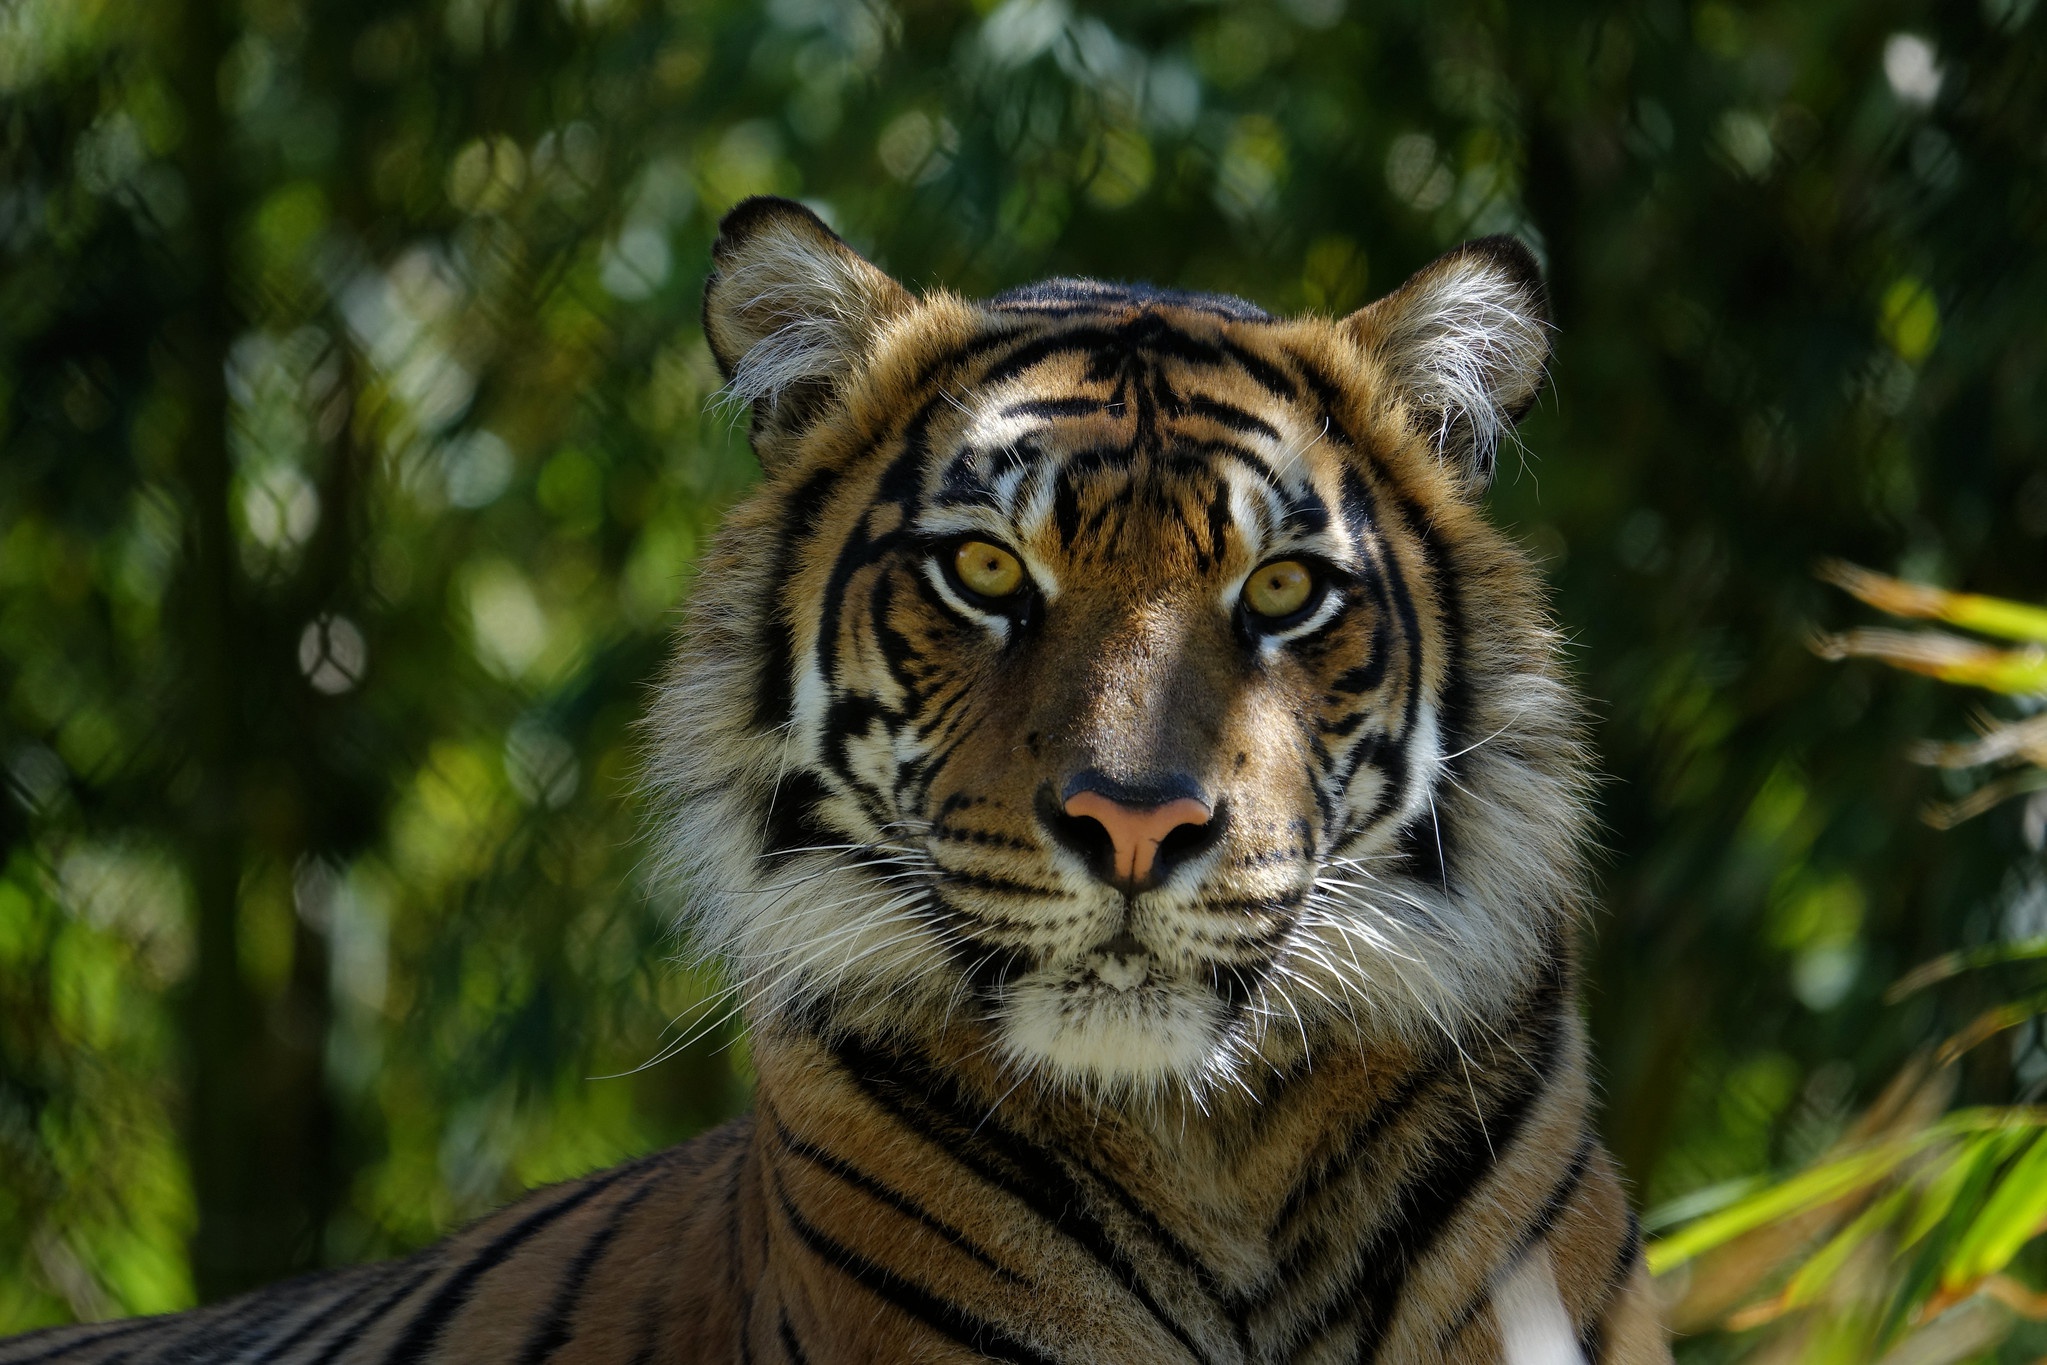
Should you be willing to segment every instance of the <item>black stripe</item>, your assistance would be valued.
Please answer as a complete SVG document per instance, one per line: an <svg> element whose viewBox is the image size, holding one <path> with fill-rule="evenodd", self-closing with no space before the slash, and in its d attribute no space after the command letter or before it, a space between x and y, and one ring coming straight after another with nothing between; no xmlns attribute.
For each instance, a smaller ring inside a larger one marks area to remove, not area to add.
<svg viewBox="0 0 2047 1365"><path fill-rule="evenodd" d="M1060 398L1044 398L1021 400L1004 406L999 415L1005 417L1030 417L1053 419L1098 415L1105 410L1102 400L1089 396L1075 396Z"/></svg>
<svg viewBox="0 0 2047 1365"><path fill-rule="evenodd" d="M328 1272L301 1276L246 1295L213 1311L184 1314L180 1319L190 1329L172 1341L157 1344L161 1348L151 1359L159 1364L242 1359L253 1345L292 1319L294 1314L312 1304L308 1317L328 1315L361 1298L378 1281L375 1277ZM322 1302L321 1290L335 1291Z"/></svg>
<svg viewBox="0 0 2047 1365"><path fill-rule="evenodd" d="M979 891L992 895L1027 897L1037 902L1071 900L1077 898L1073 892L1056 886L1041 886L991 874L948 869L947 874L948 885ZM1029 927L1039 927L1034 920Z"/></svg>
<svg viewBox="0 0 2047 1365"><path fill-rule="evenodd" d="M1045 1354L991 1322L974 1315L849 1248L809 1222L778 1183L776 1194L792 1229L814 1255L899 1311L965 1346L993 1358L1029 1365L1059 1365L1055 1358Z"/></svg>
<svg viewBox="0 0 2047 1365"><path fill-rule="evenodd" d="M1390 1200L1391 1211L1358 1249L1356 1267L1301 1327L1299 1341L1304 1346L1318 1340L1345 1319L1358 1322L1358 1361L1373 1359L1396 1310L1410 1270L1425 1255L1469 1195L1488 1174L1514 1138L1530 1107L1546 1086L1562 1040L1567 1001L1562 963L1552 961L1512 1012L1507 1029L1525 1036L1514 1057L1525 1065L1496 1067L1480 1073L1493 1104L1432 1143L1429 1154L1408 1170ZM1435 1058L1439 1067L1418 1084L1455 1080L1454 1059L1443 1045ZM1502 1039L1496 1052L1513 1047Z"/></svg>
<svg viewBox="0 0 2047 1365"><path fill-rule="evenodd" d="M1269 1240L1275 1247L1291 1240L1293 1227L1309 1205L1337 1180L1351 1172L1397 1121L1413 1109L1425 1089L1439 1077L1448 1059L1448 1047L1439 1045L1434 1054L1415 1068L1367 1115L1364 1121L1346 1141L1340 1151L1308 1172L1291 1190L1272 1222ZM1297 1245L1295 1253L1281 1263L1280 1275L1291 1278L1298 1268L1298 1258L1305 1249Z"/></svg>
<svg viewBox="0 0 2047 1365"><path fill-rule="evenodd" d="M809 1365L808 1357L796 1335L785 1306L779 1312L778 1333L788 1365Z"/></svg>
<svg viewBox="0 0 2047 1365"><path fill-rule="evenodd" d="M963 1231L939 1218L908 1196L834 1155L792 1134L764 1107L762 1113L774 1125L781 1143L790 1153L807 1161L845 1184L858 1189L923 1226L1000 1278L1014 1282L1019 1277L995 1260Z"/></svg>
<svg viewBox="0 0 2047 1365"><path fill-rule="evenodd" d="M1442 535L1435 518L1389 473L1373 451L1357 446L1345 432L1342 440L1353 449L1363 449L1392 491L1395 508L1419 542L1425 568L1436 592L1434 605L1445 643L1443 694L1438 699L1438 740L1452 782L1464 770L1460 760L1468 751L1474 695L1467 659L1468 645L1462 585L1452 548ZM1333 425L1338 388L1306 358L1296 355L1295 362L1322 402L1325 420ZM1411 734L1412 714L1419 697L1420 636L1413 635L1414 689L1409 698L1409 720L1402 733ZM1412 610L1394 555L1384 555L1385 567L1402 607ZM1447 858L1455 864L1455 830L1446 824L1442 831Z"/></svg>
<svg viewBox="0 0 2047 1365"><path fill-rule="evenodd" d="M98 1331L75 1337L36 1354L11 1358L6 1365L37 1365L41 1362L54 1360L98 1343L166 1326L166 1318L153 1317L138 1321L121 1323ZM12 1344L18 1344L49 1334L59 1334L75 1330L74 1326L61 1326L25 1335Z"/></svg>
<svg viewBox="0 0 2047 1365"><path fill-rule="evenodd" d="M1292 402L1298 394L1298 388L1291 378L1279 367L1250 351L1228 337L1222 337L1217 343L1222 353L1242 367L1250 378L1276 397Z"/></svg>
<svg viewBox="0 0 2047 1365"><path fill-rule="evenodd" d="M559 1286L546 1315L529 1335L519 1358L520 1365L540 1365L569 1341L575 1312L580 1306L589 1276L611 1246L629 1216L661 1182L668 1172L660 1165L651 1168L642 1184L619 1202L600 1229L582 1246L563 1272Z"/></svg>
<svg viewBox="0 0 2047 1365"><path fill-rule="evenodd" d="M1630 1210L1627 1216L1627 1226L1625 1235L1601 1292L1591 1307L1587 1325L1580 1339L1580 1346L1588 1365L1599 1365L1604 1355L1606 1322L1612 1311L1617 1292L1631 1274L1641 1253L1642 1233L1638 1217Z"/></svg>
<svg viewBox="0 0 2047 1365"><path fill-rule="evenodd" d="M1594 1137L1588 1131L1582 1133L1571 1160L1549 1196L1506 1254L1499 1258L1495 1271L1510 1269L1522 1257L1528 1254L1539 1240L1549 1233L1581 1186L1594 1149ZM1493 1288L1490 1278L1476 1295L1450 1321L1439 1338L1439 1347L1446 1352L1456 1337L1466 1329L1490 1300Z"/></svg>
<svg viewBox="0 0 2047 1365"><path fill-rule="evenodd" d="M1232 403L1201 394L1194 394L1189 401L1189 410L1192 414L1206 418L1239 433L1259 435L1276 442L1281 438L1277 429L1260 417Z"/></svg>
<svg viewBox="0 0 2047 1365"><path fill-rule="evenodd" d="M1087 1192L1055 1155L1006 1127L998 1117L971 1113L951 1079L904 1056L869 1047L849 1036L839 1041L838 1057L850 1076L875 1103L981 1179L1012 1196L1085 1251L1108 1272L1198 1361L1208 1358L1188 1332L1160 1304L1128 1254L1091 1209ZM1092 1182L1149 1235L1165 1254L1214 1294L1218 1278L1143 1205L1099 1171L1083 1165Z"/></svg>
<svg viewBox="0 0 2047 1365"><path fill-rule="evenodd" d="M752 1365L751 1331L752 1297L744 1288L744 1255L740 1235L740 1210L741 1182L737 1171L732 1178L722 1182L726 1198L724 1219L727 1292L736 1308L738 1341L742 1365Z"/></svg>
<svg viewBox="0 0 2047 1365"><path fill-rule="evenodd" d="M327 1339L324 1349L304 1365L328 1365L361 1339L360 1334L366 1326L382 1319L386 1314L426 1285L432 1272L431 1267L423 1274L415 1274L416 1266L408 1263L400 1267L401 1281L387 1294L381 1296L364 1312L350 1319ZM260 1359L273 1360L287 1348L287 1343L278 1343Z"/></svg>
<svg viewBox="0 0 2047 1365"><path fill-rule="evenodd" d="M478 1280L510 1258L520 1246L555 1221L578 1208L628 1176L639 1173L646 1163L640 1161L594 1177L570 1194L519 1219L451 1273L408 1325L385 1359L385 1365L414 1365L431 1355L449 1321L467 1304Z"/></svg>
<svg viewBox="0 0 2047 1365"><path fill-rule="evenodd" d="M753 723L756 730L773 730L784 724L790 717L795 669L795 632L777 600L767 606L764 632L767 649L757 676ZM778 598L795 574L798 549L816 532L825 506L837 486L840 475L829 468L812 475L788 497L782 510L769 591Z"/></svg>
<svg viewBox="0 0 2047 1365"><path fill-rule="evenodd" d="M1563 1035L1560 1000L1538 1024L1530 1078L1511 1071L1514 1082L1492 1110L1439 1145L1421 1173L1406 1184L1391 1220L1366 1248L1359 1274L1353 1276L1354 1291L1343 1296L1344 1301L1362 1304L1357 1361L1373 1361L1399 1305L1413 1267L1426 1256L1469 1197L1496 1167L1500 1155L1511 1146L1535 1101L1547 1086Z"/></svg>
<svg viewBox="0 0 2047 1365"><path fill-rule="evenodd" d="M1236 296L1206 292L1165 289L1143 283L1106 281L1077 277L1059 277L1019 287L989 299L983 306L1006 313L1061 314L1086 311L1105 313L1139 307L1162 307L1207 314L1235 322L1270 322L1272 317L1264 310Z"/></svg>
<svg viewBox="0 0 2047 1365"><path fill-rule="evenodd" d="M659 1293L663 1282L657 1279L653 1288L643 1296L637 1314L637 1345L629 1365L652 1365L657 1353L665 1320ZM745 1343L744 1320L745 1311L743 1304L740 1309L742 1320L741 1340L742 1346L742 1365L751 1365L751 1359Z"/></svg>

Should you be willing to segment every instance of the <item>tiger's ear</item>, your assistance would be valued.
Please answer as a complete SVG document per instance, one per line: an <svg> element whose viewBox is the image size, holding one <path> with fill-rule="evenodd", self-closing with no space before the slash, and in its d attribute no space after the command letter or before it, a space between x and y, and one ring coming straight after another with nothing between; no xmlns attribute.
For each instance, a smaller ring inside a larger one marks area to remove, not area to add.
<svg viewBox="0 0 2047 1365"><path fill-rule="evenodd" d="M704 333L732 397L754 409L754 444L764 463L771 462L785 443L819 416L846 375L856 369L886 322L914 302L906 290L851 249L811 210L786 198L754 197L737 204L722 220L704 296Z"/></svg>
<svg viewBox="0 0 2047 1365"><path fill-rule="evenodd" d="M1508 236L1494 236L1466 243L1421 269L1394 292L1349 316L1342 323L1385 367L1417 427L1430 439L1441 456L1480 488L1492 477L1499 443L1532 406L1541 388L1550 349L1547 293L1536 260L1525 245Z"/></svg>

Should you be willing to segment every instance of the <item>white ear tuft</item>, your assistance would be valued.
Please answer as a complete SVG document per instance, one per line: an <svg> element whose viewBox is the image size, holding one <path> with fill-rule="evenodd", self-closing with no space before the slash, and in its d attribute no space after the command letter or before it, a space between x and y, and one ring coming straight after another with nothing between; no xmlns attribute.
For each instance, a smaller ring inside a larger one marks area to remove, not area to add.
<svg viewBox="0 0 2047 1365"><path fill-rule="evenodd" d="M819 404L865 358L883 324L912 303L908 292L856 253L807 208L787 199L759 197L744 201L725 216L713 251L714 271L707 283L704 304L704 332L734 400L752 405L756 414L756 445L773 444L813 417Z"/></svg>
<svg viewBox="0 0 2047 1365"><path fill-rule="evenodd" d="M1550 349L1547 300L1538 265L1526 247L1511 237L1496 236L1467 243L1420 270L1393 293L1352 315L1344 322L1385 367L1415 421L1444 457L1481 485L1492 477L1498 448L1539 394Z"/></svg>

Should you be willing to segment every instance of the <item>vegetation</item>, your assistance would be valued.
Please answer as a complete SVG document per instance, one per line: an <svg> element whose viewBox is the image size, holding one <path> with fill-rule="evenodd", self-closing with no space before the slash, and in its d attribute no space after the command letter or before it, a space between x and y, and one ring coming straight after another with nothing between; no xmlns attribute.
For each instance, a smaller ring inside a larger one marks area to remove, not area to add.
<svg viewBox="0 0 2047 1365"><path fill-rule="evenodd" d="M1919 1362L1970 1359L2010 1336L2016 1319L2047 1320L2047 1294L2009 1272L2047 1225L2047 1107L1983 1106L1939 1113L1955 1089L1954 1065L1975 1048L2047 1015L2047 994L2035 981L2020 994L2005 996L1927 1054L1916 1055L1872 1108L1810 1169L1751 1193L1723 1187L1729 1207L1708 1209L1718 1196L1690 1201L1700 1216L1650 1248L1651 1266L1662 1275L1684 1270L1676 1312L1681 1324L1770 1329L1771 1358L1853 1362L1903 1355ZM1874 657L1906 670L2022 698L2036 709L2047 697L2047 609L2001 599L1946 592L1833 562L1820 575L1864 601L1899 616L1932 619L2019 643L1994 645L1946 632L1861 628L1815 642L1825 658ZM1947 828L2020 794L2047 790L2047 712L2015 720L1979 715L1975 742L1920 746L1920 761L1956 770L2002 769L1959 800L1927 808L1927 822ZM2047 957L2047 935L2034 934L1945 954L1901 977L1888 994L1893 1003L1968 972L2034 964ZM2047 811L2034 806L2027 815L2028 841L2037 849Z"/></svg>
<svg viewBox="0 0 2047 1365"><path fill-rule="evenodd" d="M1806 644L1850 609L1810 580L1823 554L2013 600L2047 600L2047 59L2033 0L1642 0L1635 4L1292 0L986 0L8 0L0 5L0 1141L0 1329L183 1305L299 1269L404 1251L526 1186L687 1136L745 1103L744 1041L720 1034L644 1069L711 991L638 883L633 727L703 537L753 472L694 323L716 217L748 192L799 194L902 279L978 292L1069 271L1235 291L1277 309L1350 309L1464 236L1518 232L1547 263L1559 333L1553 385L1490 498L1548 564L1586 688L1600 703L1607 899L1588 969L1611 1141L1652 1210L1705 1194L1728 1230L1730 1182L1857 1161L1771 1267L1850 1212L1907 1251L1900 1323L1933 1297L2047 1283L1997 1241L1944 1281L1964 1228L2007 1189L2035 1189L2032 1130L2008 1119L2047 1076L2047 1041L2032 1016L1897 1084L1901 1070L2029 989L2023 961L1961 972L1887 1003L1885 989L1919 962L1988 960L2047 934L2046 796L2005 767L1999 809L1942 832L1916 818L1930 798L1956 817L1990 801L1966 770L1901 765L1903 745L1966 732L1964 705L1938 682L1819 661ZM1814 1349L1801 1312L1688 1340L1692 1359ZM1850 1256L1842 1274L1799 1271L1815 1302L1895 1273ZM2047 1350L2029 1325L1977 1353ZM1765 1273L1728 1302L1786 1293ZM1943 756L2000 763L1989 738ZM1938 1171L1974 1172L1943 1206Z"/></svg>

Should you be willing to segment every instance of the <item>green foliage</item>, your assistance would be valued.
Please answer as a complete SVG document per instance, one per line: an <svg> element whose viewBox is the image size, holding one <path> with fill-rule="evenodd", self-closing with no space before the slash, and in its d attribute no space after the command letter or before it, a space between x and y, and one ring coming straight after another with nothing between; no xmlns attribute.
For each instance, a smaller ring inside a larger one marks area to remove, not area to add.
<svg viewBox="0 0 2047 1365"><path fill-rule="evenodd" d="M1982 1307L1991 1299L2032 1318L2047 1318L2047 1294L2005 1272L2047 1228L2047 1112L2034 1107L1981 1107L1925 1119L1927 1091L1913 1068L1893 1088L1920 1086L1922 1102L1866 1116L1859 1137L1789 1178L1758 1188L1730 1189L1727 1207L1686 1207L1683 1226L1650 1246L1649 1264L1659 1276L1684 1269L1706 1253L1720 1253L1701 1303L1681 1303L1680 1315L1742 1328L1772 1323L1794 1352L1808 1358L1873 1359L1895 1349L1918 1358L1952 1359L2005 1338L2009 1317ZM2025 643L2001 649L1947 633L1859 629L1815 642L1823 658L1874 657L1905 670L2014 695L2036 705L2047 698L2037 645L2047 639L2047 611L2027 604L1904 582L1840 563L1829 563L1821 576L1891 614L1940 621ZM1978 742L1926 749L1927 760L1953 768L1978 768L1994 763L2020 771L1984 783L1961 801L1928 812L1933 823L1950 825L2011 795L2047 786L2047 736L2038 718L2002 721L1981 717ZM1888 994L1893 1003L1971 972L2047 959L2047 939L2025 938L1946 953L1902 977ZM1949 1066L1989 1039L2047 1015L2047 991L2036 989L1992 1005L1941 1046L1936 1063ZM1762 1301L1739 1304L1750 1289L1776 1285ZM1966 1342L1968 1350L1950 1353L1949 1336Z"/></svg>
<svg viewBox="0 0 2047 1365"><path fill-rule="evenodd" d="M0 866L0 1328L171 1305L298 1269L410 1248L523 1186L689 1134L744 1103L744 1066L718 1035L621 1080L704 1014L709 991L638 886L633 727L698 548L752 471L694 322L716 217L746 193L796 193L905 281L980 292L1063 271L1230 290L1278 309L1349 310L1466 235L1519 232L1546 260L1559 332L1553 384L1490 502L1546 560L1601 729L1610 871L1589 990L1614 1146L1651 1205L1823 1153L1901 1060L2002 1001L1977 973L1888 1009L1881 988L1912 963L2047 933L2021 830L2000 816L1937 835L1912 818L1926 791L1894 751L1963 717L1932 683L1887 687L1812 659L1806 639L1838 610L1808 578L1822 552L2018 599L2047 597L2047 343L2042 21L2027 0L1561 3L929 0L16 0L0 18ZM2030 1021L1961 1064L1969 1105L2019 1099L2047 1068Z"/></svg>

